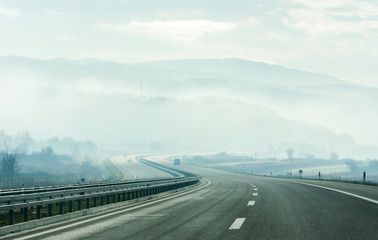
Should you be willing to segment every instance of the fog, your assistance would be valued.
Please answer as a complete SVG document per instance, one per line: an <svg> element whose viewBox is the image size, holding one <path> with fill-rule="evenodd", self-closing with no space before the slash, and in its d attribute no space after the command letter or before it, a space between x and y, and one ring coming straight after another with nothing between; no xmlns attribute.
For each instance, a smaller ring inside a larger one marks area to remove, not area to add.
<svg viewBox="0 0 378 240"><path fill-rule="evenodd" d="M378 119L378 89L350 83L331 76L286 68L278 65L235 59L200 59L161 61L127 64L91 59L80 60L60 59L39 60L30 58L1 56L0 61L0 98L2 109L0 113L0 129L6 134L14 136L27 132L33 138L42 143L37 150L50 145L47 139L68 137L80 142L91 142L98 153L107 151L132 153L155 152L204 152L208 151L255 152L264 152L279 158L284 157L288 148L294 148L298 158L311 154L325 158L333 151L345 158L349 157L363 159L376 157L378 153L378 129L374 126ZM62 154L73 154L63 150Z"/></svg>
<svg viewBox="0 0 378 240"><path fill-rule="evenodd" d="M377 31L378 27L376 15L377 3L343 0L337 2L301 0L279 1L240 1L236 4L225 0L180 2L171 0L147 1L129 1L81 0L80 4L72 2L2 0L0 6L0 179L9 183L8 187L19 186L28 182L51 184L121 178L122 173L110 160L115 156L149 153L179 154L194 153L212 153L215 157L230 156L231 162L213 165L220 168L256 170L260 174L268 174L272 171L280 175L303 168L307 174L318 171L337 172L346 176L360 175L367 168L376 170L376 161L378 154L378 104ZM294 155L287 157L289 148ZM17 182L12 176L18 174Z"/></svg>

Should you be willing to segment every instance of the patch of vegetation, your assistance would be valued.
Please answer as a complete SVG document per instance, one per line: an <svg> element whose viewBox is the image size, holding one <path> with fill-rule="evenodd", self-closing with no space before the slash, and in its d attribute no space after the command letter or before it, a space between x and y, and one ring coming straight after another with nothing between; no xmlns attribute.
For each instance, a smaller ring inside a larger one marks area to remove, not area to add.
<svg viewBox="0 0 378 240"><path fill-rule="evenodd" d="M112 163L110 159L106 159L108 160L103 161L101 168L102 168L103 178L104 181L119 180L123 178L123 175L121 171Z"/></svg>

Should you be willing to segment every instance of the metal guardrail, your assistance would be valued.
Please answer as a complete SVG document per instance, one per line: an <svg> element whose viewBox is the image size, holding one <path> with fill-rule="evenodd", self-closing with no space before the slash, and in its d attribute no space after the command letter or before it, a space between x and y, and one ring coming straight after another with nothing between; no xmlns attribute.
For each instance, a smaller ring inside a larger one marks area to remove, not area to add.
<svg viewBox="0 0 378 240"><path fill-rule="evenodd" d="M53 216L53 204L59 205L59 214L64 214L63 210L66 203L68 203L68 212L73 212L73 202L77 200L77 210L81 210L82 206L82 201L85 201L86 207L101 205L123 201L137 198L159 193L195 184L199 182L200 176L195 175L184 171L175 169L149 161L141 158L140 161L145 164L165 172L173 176L172 178L163 178L145 179L128 181L106 182L101 182L75 185L38 187L15 189L9 189L0 191L0 213L8 211L9 221L9 225L13 225L14 221L15 211L20 210L23 214L24 221L28 221L30 208L36 208L36 219L41 219L41 209L47 206L48 210L48 216Z"/></svg>
<svg viewBox="0 0 378 240"><path fill-rule="evenodd" d="M174 168L151 161L148 160L143 158L136 159L146 165L156 168L162 171L172 175L175 177L198 177L198 175L185 171L180 169Z"/></svg>
<svg viewBox="0 0 378 240"><path fill-rule="evenodd" d="M171 180L173 178L149 178L151 179L129 180L118 181L104 182L98 182L84 183L68 185L54 185L50 186L32 187L26 188L6 189L0 190L0 196L26 194L57 191L77 189L104 186L117 185L130 184L147 182L167 180ZM177 180L181 177L176 177Z"/></svg>
<svg viewBox="0 0 378 240"><path fill-rule="evenodd" d="M97 187L84 188L80 188L68 190L63 190L50 192L46 192L25 194L10 195L4 196L0 196L0 211L8 210L14 208L11 206L17 205L21 207L32 206L34 201L42 201L53 202L60 201L60 199L70 200L70 198L77 196L81 198L86 198L89 196L99 195L99 196L114 192L125 191L150 188L158 186L164 186L168 184L184 182L190 179L171 179L171 180L137 183L132 184L114 185L101 186Z"/></svg>
<svg viewBox="0 0 378 240"><path fill-rule="evenodd" d="M105 182L98 182L82 183L66 185L57 185L43 186L23 188L7 189L0 189L0 196L8 195L25 194L41 192L53 191L57 191L81 188L102 186L117 185L137 183L155 181L168 180L173 178L143 178L145 179L132 180L128 180ZM177 179L182 178L185 176L198 176L187 172L183 172L182 170L174 169L164 165L162 165L139 157L138 161L142 162L142 163L151 167L156 168L161 171L165 172L172 176L172 177Z"/></svg>
<svg viewBox="0 0 378 240"><path fill-rule="evenodd" d="M191 185L199 182L199 177L193 177L191 178L182 178L178 179L174 178L169 180L159 181L154 181L139 183L118 185L114 185L95 187L91 187L68 190L64 190L48 192L0 196L0 211L8 211L9 217L9 225L14 224L14 211L20 209L23 211L24 221L28 221L28 212L29 208L37 207L36 216L37 220L41 218L41 209L44 205L48 207L48 216L52 216L52 210L53 204L59 204L59 214L63 214L63 205L68 201L69 208L69 212L73 212L73 201L77 201L78 205L78 210L81 210L81 204L84 199L86 202L86 208L90 207L89 201L92 201L93 207L96 207L99 201L99 205L104 205L106 199L106 204L118 202L146 196L171 190Z"/></svg>

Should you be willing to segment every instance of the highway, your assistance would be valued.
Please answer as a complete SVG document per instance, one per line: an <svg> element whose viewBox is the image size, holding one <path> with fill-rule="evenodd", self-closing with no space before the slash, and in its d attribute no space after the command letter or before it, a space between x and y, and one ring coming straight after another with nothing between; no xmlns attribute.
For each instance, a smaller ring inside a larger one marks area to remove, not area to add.
<svg viewBox="0 0 378 240"><path fill-rule="evenodd" d="M172 177L172 175L170 175L164 172L146 165L136 160L134 155L131 155L127 156L117 156L112 158L111 160L123 174L123 180L143 179L148 178L163 178Z"/></svg>
<svg viewBox="0 0 378 240"><path fill-rule="evenodd" d="M201 175L206 179L200 189L164 199L159 199L100 215L89 216L37 229L6 236L5 239L334 239L378 239L378 187L362 185L331 182L282 179L233 173L198 167L181 166L180 168L194 172ZM324 186L330 189L320 188Z"/></svg>

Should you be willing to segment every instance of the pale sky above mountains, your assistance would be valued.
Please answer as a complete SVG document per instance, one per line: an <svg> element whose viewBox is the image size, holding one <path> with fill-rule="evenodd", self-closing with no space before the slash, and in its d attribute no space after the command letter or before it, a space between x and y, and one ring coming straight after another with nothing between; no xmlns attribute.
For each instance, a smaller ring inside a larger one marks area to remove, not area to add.
<svg viewBox="0 0 378 240"><path fill-rule="evenodd" d="M43 0L28 1L13 0L0 0L0 55L22 56L32 58L68 58L73 59L94 58L126 63L168 59L197 58L239 58L278 64L287 67L332 75L341 79L360 84L378 86L378 68L376 67L378 55L378 1L336 0L284 0L230 1L226 0L188 1L162 0L147 1L143 0L122 1L118 0L109 1L105 0L59 1Z"/></svg>

